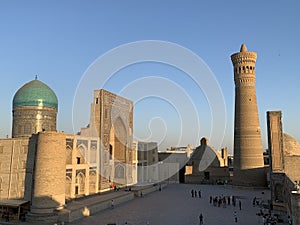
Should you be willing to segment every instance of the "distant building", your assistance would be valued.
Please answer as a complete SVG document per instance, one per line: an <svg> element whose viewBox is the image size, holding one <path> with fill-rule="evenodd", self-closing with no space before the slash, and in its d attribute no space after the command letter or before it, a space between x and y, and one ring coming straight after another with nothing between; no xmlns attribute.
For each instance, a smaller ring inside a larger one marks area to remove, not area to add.
<svg viewBox="0 0 300 225"><path fill-rule="evenodd" d="M149 142L137 141L137 182L138 184L147 183L157 182L159 180L158 175L158 147L157 142Z"/></svg>
<svg viewBox="0 0 300 225"><path fill-rule="evenodd" d="M230 178L228 163L227 149L225 147L219 151L214 150L213 148L208 145L208 141L206 138L202 138L200 142L200 146L197 147L194 151L186 165L185 183L196 183L211 184L224 183L229 182Z"/></svg>
<svg viewBox="0 0 300 225"><path fill-rule="evenodd" d="M171 148L164 151L158 153L159 165L159 176L161 181L167 181L170 183L184 183L185 170L185 166L189 159L194 149L193 150L192 146L189 145L185 147L171 147Z"/></svg>

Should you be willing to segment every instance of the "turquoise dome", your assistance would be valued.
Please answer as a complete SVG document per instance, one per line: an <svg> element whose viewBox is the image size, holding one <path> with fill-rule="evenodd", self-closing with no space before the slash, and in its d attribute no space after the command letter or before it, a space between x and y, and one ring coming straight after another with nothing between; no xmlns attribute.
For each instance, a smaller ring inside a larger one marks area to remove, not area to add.
<svg viewBox="0 0 300 225"><path fill-rule="evenodd" d="M57 97L51 88L49 88L46 84L36 79L27 83L20 88L16 93L13 99L13 108L25 106L36 106L52 108L58 109L58 101Z"/></svg>

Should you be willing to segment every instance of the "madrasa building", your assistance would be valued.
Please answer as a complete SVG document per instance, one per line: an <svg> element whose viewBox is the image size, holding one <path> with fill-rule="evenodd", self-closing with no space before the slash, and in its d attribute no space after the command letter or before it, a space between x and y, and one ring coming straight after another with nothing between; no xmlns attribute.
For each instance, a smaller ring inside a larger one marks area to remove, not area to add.
<svg viewBox="0 0 300 225"><path fill-rule="evenodd" d="M133 163L132 159L135 154L132 149L133 127L133 102L102 89L94 91L94 97L91 109L90 124L76 135L68 134L57 131L57 125L58 99L52 89L36 78L22 86L16 93L13 99L13 112L12 138L0 139L0 213L2 214L9 209L16 216L20 218L26 210L30 210L26 216L27 221L45 224L57 221L57 210L64 208L68 199L73 199L102 192L110 189L112 185L125 185L133 183Z"/></svg>

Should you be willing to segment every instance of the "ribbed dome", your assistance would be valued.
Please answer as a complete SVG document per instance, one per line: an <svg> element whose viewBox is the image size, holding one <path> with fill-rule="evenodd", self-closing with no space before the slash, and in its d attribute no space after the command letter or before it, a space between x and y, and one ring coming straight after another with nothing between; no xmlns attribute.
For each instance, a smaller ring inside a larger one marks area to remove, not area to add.
<svg viewBox="0 0 300 225"><path fill-rule="evenodd" d="M40 81L36 79L27 83L18 90L15 95L13 99L13 108L17 107L26 106L33 106L46 107L58 109L58 101L57 97L53 91L47 85Z"/></svg>

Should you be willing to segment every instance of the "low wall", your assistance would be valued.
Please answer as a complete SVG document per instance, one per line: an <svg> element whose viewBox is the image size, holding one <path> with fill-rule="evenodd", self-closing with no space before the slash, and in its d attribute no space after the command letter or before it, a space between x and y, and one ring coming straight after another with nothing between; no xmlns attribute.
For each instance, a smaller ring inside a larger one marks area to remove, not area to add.
<svg viewBox="0 0 300 225"><path fill-rule="evenodd" d="M89 204L85 205L83 205L77 208L72 210L64 209L60 211L59 221L62 222L71 222L82 218L86 216L89 216L96 213L109 208L111 207L111 199L108 199L103 201ZM115 207L117 205L131 200L134 199L134 193L130 192L126 193L126 194L113 198Z"/></svg>
<svg viewBox="0 0 300 225"><path fill-rule="evenodd" d="M151 193L157 191L159 191L160 188L161 190L167 186L167 184L163 183L161 184L151 185L142 187L142 186L139 188L132 190L132 191L136 197L140 197Z"/></svg>
<svg viewBox="0 0 300 225"><path fill-rule="evenodd" d="M58 225L63 222L65 223L72 222L81 218L86 217L107 209L111 208L111 200L114 199L114 206L118 205L125 202L132 200L136 197L141 197L141 192L143 196L156 191L162 190L168 185L164 183L160 184L151 185L143 186L133 186L131 191L125 192L113 192L109 195L101 196L101 199L97 200L97 197L93 198L93 197L87 199L79 200L75 201L71 207L69 204L69 208L67 208L60 210L58 221L59 221Z"/></svg>

